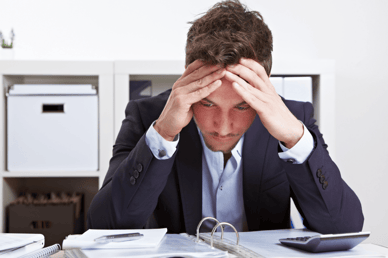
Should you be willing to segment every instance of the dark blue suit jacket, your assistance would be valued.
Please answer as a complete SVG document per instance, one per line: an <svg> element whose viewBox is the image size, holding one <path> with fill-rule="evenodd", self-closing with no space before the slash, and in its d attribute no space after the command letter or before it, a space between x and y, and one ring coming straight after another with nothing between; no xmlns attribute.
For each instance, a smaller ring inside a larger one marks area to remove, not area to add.
<svg viewBox="0 0 388 258"><path fill-rule="evenodd" d="M159 160L154 157L145 142L145 133L150 126L159 116L170 94L170 90L155 97L129 102L126 111L126 116L113 149L113 156L110 162L110 166L102 187L94 198L88 212L88 227L103 229L137 229L146 227L151 218L160 227L167 227L169 233L187 232L194 235L198 223L202 218L202 148L197 129L193 120L181 131L179 144L173 157L167 160ZM302 164L293 164L282 161L278 156L279 148L278 140L270 135L257 116L252 125L246 133L243 148L243 199L249 231L290 228L290 197L292 197L299 211L304 218L306 228L323 233L360 232L363 224L363 217L360 202L355 194L342 179L339 170L328 154L325 143L313 117L313 106L309 103L284 100L291 112L304 123L314 138L315 147L308 159Z"/></svg>

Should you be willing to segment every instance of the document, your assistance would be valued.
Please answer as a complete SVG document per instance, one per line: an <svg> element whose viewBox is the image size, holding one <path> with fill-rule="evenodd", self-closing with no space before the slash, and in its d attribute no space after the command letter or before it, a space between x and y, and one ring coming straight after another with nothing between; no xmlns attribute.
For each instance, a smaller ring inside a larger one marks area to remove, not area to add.
<svg viewBox="0 0 388 258"><path fill-rule="evenodd" d="M6 233L0 233L0 258L8 258L19 257L23 255L28 254L36 250L41 249L44 245L44 236L41 234L28 234Z"/></svg>
<svg viewBox="0 0 388 258"><path fill-rule="evenodd" d="M241 246L256 253L256 257L274 258L287 257L312 257L312 256L321 258L348 257L385 257L384 255L369 250L365 250L362 246L358 245L352 249L345 251L318 253L312 253L282 245L278 240L282 238L289 238L310 236L318 234L318 233L303 229L285 229L283 230L273 230L263 231L241 232L239 234L239 247L235 245L236 241L236 234L233 232L224 232L224 238L221 242L220 237L221 233L215 233L216 238L215 242L218 242L219 246L215 245L218 249L225 247L233 253L233 251L238 250ZM210 242L210 233L201 233L199 237L203 239L207 242Z"/></svg>
<svg viewBox="0 0 388 258"><path fill-rule="evenodd" d="M114 250L110 249L75 249L65 250L66 257L73 258L84 257L103 258L107 257L111 258L134 257L142 258L161 257L186 257L195 258L199 257L218 258L224 258L228 257L228 253L214 248L212 249L207 243L196 243L194 238L186 234L166 234L158 247L150 249L118 249Z"/></svg>
<svg viewBox="0 0 388 258"><path fill-rule="evenodd" d="M122 249L145 248L154 248L158 246L165 235L167 231L166 227L161 229L147 229L125 230L98 230L90 229L83 234L75 238L73 237L69 237L64 240L62 245L63 249L73 249L77 248L88 249ZM113 242L101 243L94 241L95 239L103 236L121 234L127 234L130 233L139 233L145 236L135 241Z"/></svg>

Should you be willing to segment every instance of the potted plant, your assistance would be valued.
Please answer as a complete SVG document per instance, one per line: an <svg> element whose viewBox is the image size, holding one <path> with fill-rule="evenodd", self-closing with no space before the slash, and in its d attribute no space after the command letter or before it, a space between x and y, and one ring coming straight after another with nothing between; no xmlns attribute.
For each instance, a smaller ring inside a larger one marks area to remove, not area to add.
<svg viewBox="0 0 388 258"><path fill-rule="evenodd" d="M13 59L14 57L14 55L13 44L15 36L13 29L12 28L10 35L10 42L7 42L3 36L2 32L0 30L0 41L1 45L0 58L3 59Z"/></svg>

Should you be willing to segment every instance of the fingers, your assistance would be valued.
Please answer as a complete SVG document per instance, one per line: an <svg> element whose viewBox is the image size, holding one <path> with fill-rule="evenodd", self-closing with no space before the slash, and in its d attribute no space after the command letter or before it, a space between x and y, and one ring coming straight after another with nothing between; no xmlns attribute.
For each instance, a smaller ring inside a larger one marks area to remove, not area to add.
<svg viewBox="0 0 388 258"><path fill-rule="evenodd" d="M192 92L189 94L190 104L193 104L199 101L208 96L223 84L221 80L216 80L208 85L207 87L204 87Z"/></svg>
<svg viewBox="0 0 388 258"><path fill-rule="evenodd" d="M264 67L257 62L251 59L240 59L240 63L236 65L227 67L227 70L237 75L242 78L254 87L259 89L261 91L268 93L275 93L276 91L272 85L265 71ZM229 75L226 79L230 79Z"/></svg>
<svg viewBox="0 0 388 258"><path fill-rule="evenodd" d="M264 103L259 96L258 98L257 95L258 94L263 94L260 92L258 90L256 94L251 91L253 90L251 90L245 86L242 86L241 84L234 82L233 81L232 85L236 92L243 98L245 102L259 114L263 107L265 107Z"/></svg>
<svg viewBox="0 0 388 258"><path fill-rule="evenodd" d="M257 62L251 59L240 58L240 64L250 69L260 77L265 82L269 80L269 78L263 66Z"/></svg>
<svg viewBox="0 0 388 258"><path fill-rule="evenodd" d="M228 71L226 71L225 76L226 79L232 82L233 87L235 88L234 85L236 82L239 86L240 92L243 91L246 93L251 95L260 100L263 100L264 98L265 97L263 92L253 87L243 79L235 74L232 73ZM241 97L245 98L241 95L240 93Z"/></svg>
<svg viewBox="0 0 388 258"><path fill-rule="evenodd" d="M222 79L225 75L226 72L225 69L219 69L214 72L202 78L200 78L190 83L184 87L181 87L180 91L181 90L187 93L190 93L201 89L210 85L218 80Z"/></svg>
<svg viewBox="0 0 388 258"><path fill-rule="evenodd" d="M205 65L201 60L196 60L190 64L185 70L181 77L183 78L190 74L194 71Z"/></svg>

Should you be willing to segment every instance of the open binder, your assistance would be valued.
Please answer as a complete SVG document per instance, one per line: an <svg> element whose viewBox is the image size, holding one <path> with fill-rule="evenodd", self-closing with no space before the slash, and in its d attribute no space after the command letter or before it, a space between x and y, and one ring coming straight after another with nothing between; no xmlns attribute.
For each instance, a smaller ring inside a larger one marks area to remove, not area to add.
<svg viewBox="0 0 388 258"><path fill-rule="evenodd" d="M303 237L310 234L320 234L306 229L292 229L261 231L243 232L238 232L231 223L224 222L220 222L216 219L211 217L206 217L199 222L197 229L197 236L191 236L185 233L179 234L166 234L158 247L150 249L122 249L118 250L108 249L77 249L65 250L66 257L70 258L85 257L101 258L130 257L140 257L144 258L153 257L172 257L176 256L191 257L215 257L219 258L230 257L257 258L286 257L311 257L311 253L280 245L279 238L298 237ZM315 257L386 257L379 254L363 249L360 245L348 251L322 253L314 254ZM209 219L213 220L217 223L210 233L198 233L203 222ZM223 232L224 226L229 226L233 228L235 232ZM221 226L221 233L215 231Z"/></svg>

